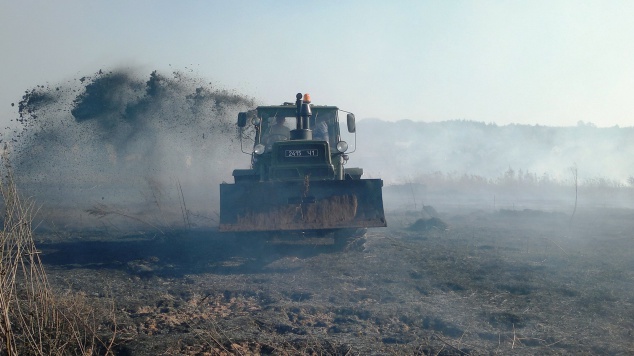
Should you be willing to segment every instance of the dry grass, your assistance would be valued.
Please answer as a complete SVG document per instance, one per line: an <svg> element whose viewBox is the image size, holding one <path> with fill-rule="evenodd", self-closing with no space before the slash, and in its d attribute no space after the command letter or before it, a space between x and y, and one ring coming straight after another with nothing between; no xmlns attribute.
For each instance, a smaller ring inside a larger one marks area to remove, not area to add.
<svg viewBox="0 0 634 356"><path fill-rule="evenodd" d="M168 234L170 230L189 230L202 227L216 227L219 219L210 215L206 210L208 208L206 200L202 211L193 211L184 193L184 188L179 180L175 179L175 190L167 190L168 185L150 177L144 177L147 185L139 190L140 200L133 205L96 203L82 211L99 220L105 226L110 226L120 231L154 230L162 235Z"/></svg>
<svg viewBox="0 0 634 356"><path fill-rule="evenodd" d="M112 322L112 329L106 338L100 336L100 317L81 294L55 295L49 283L33 238L33 218L35 210L33 201L21 197L16 186L8 160L4 157L4 170L0 185L0 191L3 201L3 228L0 234L0 354L13 355L22 355L111 354L116 333L116 322Z"/></svg>

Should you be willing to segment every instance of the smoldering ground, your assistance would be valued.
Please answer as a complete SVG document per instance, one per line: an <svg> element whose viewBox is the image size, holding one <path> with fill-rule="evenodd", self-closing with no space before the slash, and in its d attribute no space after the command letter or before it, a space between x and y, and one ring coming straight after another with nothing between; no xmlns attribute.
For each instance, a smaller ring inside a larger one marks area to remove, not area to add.
<svg viewBox="0 0 634 356"><path fill-rule="evenodd" d="M62 219L65 224L79 224L90 217L135 216L138 224L153 215L164 224L180 222L188 225L203 224L213 226L217 211L218 183L231 180L231 169L248 164L248 156L242 155L235 120L238 112L254 106L254 100L238 93L214 87L211 83L177 72L167 74L152 72L147 79L130 70L114 70L80 78L55 86L39 86L26 92L19 104L19 122L23 128L11 138L5 137L13 170L22 189L40 205L42 215L53 220Z"/></svg>

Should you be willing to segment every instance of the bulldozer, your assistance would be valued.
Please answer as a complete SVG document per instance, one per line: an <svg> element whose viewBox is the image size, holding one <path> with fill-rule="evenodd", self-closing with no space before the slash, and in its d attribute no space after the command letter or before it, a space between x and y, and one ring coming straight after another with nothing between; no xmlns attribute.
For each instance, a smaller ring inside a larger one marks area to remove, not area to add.
<svg viewBox="0 0 634 356"><path fill-rule="evenodd" d="M249 169L236 169L232 172L234 183L220 183L220 219L219 230L225 232L295 232L325 234L335 232L345 235L353 231L364 231L370 227L387 227L383 206L382 191L383 181L379 179L362 179L363 168L346 168L349 158L348 144L340 138L339 112L346 112L347 132L354 134L356 151L356 127L354 114L341 110L337 106L313 105L309 94L297 93L295 102L286 102L281 105L263 106L238 114L237 123L242 151L251 156L251 164ZM252 148L244 150L245 136L253 140ZM243 134L247 129L250 134Z"/></svg>

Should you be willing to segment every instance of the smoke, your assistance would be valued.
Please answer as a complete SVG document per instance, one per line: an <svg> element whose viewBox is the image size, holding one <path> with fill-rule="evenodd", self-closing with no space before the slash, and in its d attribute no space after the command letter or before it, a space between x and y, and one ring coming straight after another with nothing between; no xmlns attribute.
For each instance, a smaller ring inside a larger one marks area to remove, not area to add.
<svg viewBox="0 0 634 356"><path fill-rule="evenodd" d="M384 194L387 207L401 206L407 201L410 207L422 202L439 206L440 201L455 205L542 209L574 206L578 197L579 206L604 206L631 207L634 194L634 164L631 158L634 153L634 127L600 128L580 122L576 127L557 127L521 125L500 126L470 121L452 121L425 123L406 120L390 123L377 120L361 120L358 125L359 149L350 157L350 164L363 166L365 176L382 178L386 183Z"/></svg>
<svg viewBox="0 0 634 356"><path fill-rule="evenodd" d="M558 127L519 125L500 126L470 121L453 121L426 123L406 120L390 123L374 120L364 120L359 123L359 150L354 154L355 164L373 168L367 172L381 177L388 182L401 182L405 179L436 172L449 173L455 175L474 175L487 179L496 180L511 171L539 179L546 178L561 181L570 181L570 167L578 167L581 180L585 183L592 179L601 178L625 184L634 173L634 166L631 157L634 152L634 128L600 128L581 123L575 127ZM382 165L371 164L378 159Z"/></svg>
<svg viewBox="0 0 634 356"><path fill-rule="evenodd" d="M75 79L55 86L38 86L26 92L18 106L21 129L12 137L1 137L10 153L15 173L23 190L50 214L76 220L85 219L87 211L116 212L120 215L139 216L164 222L190 224L187 217L202 216L205 225L214 226L218 208L218 186L222 181L231 182L232 169L249 167L249 156L243 154L235 123L238 112L255 107L255 100L235 92L217 88L201 79L175 72L168 75L157 72L144 76L132 71L120 69ZM597 128L585 124L570 128L518 125L499 126L465 121L433 123L415 123L407 120L391 123L374 120L361 120L358 126L358 150L350 156L349 166L361 166L367 178L382 178L389 184L422 181L429 183L429 190L438 187L437 181L428 182L430 175L454 182L496 181L502 176L504 184L512 173L515 180L540 182L555 180L571 185L571 167L578 167L581 184L594 182L599 177L618 182L634 182L632 161L634 128Z"/></svg>
<svg viewBox="0 0 634 356"><path fill-rule="evenodd" d="M183 212L184 206L193 213L212 218L217 208L219 182L232 180L231 173L234 168L249 166L249 157L241 153L238 134L235 123L237 113L255 105L253 99L232 91L215 88L212 84L176 71L169 76L154 71L146 79L128 70L116 70L108 72L100 71L91 76L80 78L59 86L39 86L27 92L19 103L19 121L23 128L11 141L11 158L14 170L25 191L46 208L81 212L98 205L104 210L111 209L121 214L131 209L147 212L150 207L164 214L169 210Z"/></svg>

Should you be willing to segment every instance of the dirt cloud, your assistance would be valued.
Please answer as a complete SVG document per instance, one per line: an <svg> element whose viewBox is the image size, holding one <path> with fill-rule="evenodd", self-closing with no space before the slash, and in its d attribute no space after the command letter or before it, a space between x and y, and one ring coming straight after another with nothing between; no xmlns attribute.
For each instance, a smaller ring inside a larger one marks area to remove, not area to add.
<svg viewBox="0 0 634 356"><path fill-rule="evenodd" d="M201 79L176 72L167 75L153 71L147 79L129 70L114 70L107 72L100 71L91 76L83 77L58 86L39 86L26 92L19 104L19 120L23 128L11 141L11 156L13 168L24 190L46 208L84 211L98 205L104 210L112 209L121 215L132 210L148 212L149 205L163 214L169 210L191 210L191 215L200 215L212 220L217 208L218 185L222 180L230 181L232 168L248 166L249 158L241 153L235 122L238 111L255 106L254 100L239 93L217 88Z"/></svg>

